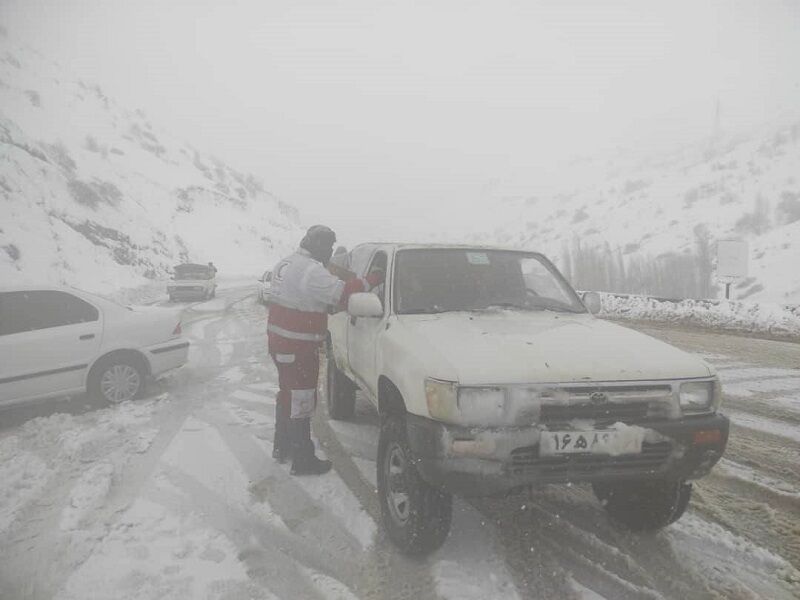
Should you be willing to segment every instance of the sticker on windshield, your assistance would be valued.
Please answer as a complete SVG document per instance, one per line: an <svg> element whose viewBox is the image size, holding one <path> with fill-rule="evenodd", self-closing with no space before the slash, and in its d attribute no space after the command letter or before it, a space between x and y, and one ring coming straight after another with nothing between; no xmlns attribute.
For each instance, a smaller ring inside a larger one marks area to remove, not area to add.
<svg viewBox="0 0 800 600"><path fill-rule="evenodd" d="M490 265L490 260L488 254L484 252L467 252L466 255L469 263L473 265Z"/></svg>

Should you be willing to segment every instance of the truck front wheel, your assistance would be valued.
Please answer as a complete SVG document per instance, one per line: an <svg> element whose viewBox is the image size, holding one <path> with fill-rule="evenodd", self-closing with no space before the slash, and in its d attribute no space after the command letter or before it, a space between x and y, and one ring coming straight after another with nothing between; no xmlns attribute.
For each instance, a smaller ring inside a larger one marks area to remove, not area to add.
<svg viewBox="0 0 800 600"><path fill-rule="evenodd" d="M331 351L329 347L327 365L326 396L329 415L333 420L343 420L352 418L355 411L355 400L356 390L355 386L337 367Z"/></svg>
<svg viewBox="0 0 800 600"><path fill-rule="evenodd" d="M413 455L408 445L405 421L401 415L390 415L384 421L381 429L378 452L378 492L383 525L391 541L403 552L410 555L427 554L439 548L444 542L450 530L452 515L452 496L448 493L433 487L423 480L416 469Z"/></svg>
<svg viewBox="0 0 800 600"><path fill-rule="evenodd" d="M692 485L681 481L635 481L614 484L594 483L593 489L596 496L604 506L611 519L615 522L632 531L653 531L664 527L678 520L687 509L691 495Z"/></svg>

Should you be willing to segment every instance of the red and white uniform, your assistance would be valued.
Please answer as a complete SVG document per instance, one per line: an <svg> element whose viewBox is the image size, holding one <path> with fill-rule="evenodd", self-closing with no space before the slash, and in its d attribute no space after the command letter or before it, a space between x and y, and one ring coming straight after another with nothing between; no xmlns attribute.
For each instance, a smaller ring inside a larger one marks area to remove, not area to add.
<svg viewBox="0 0 800 600"><path fill-rule="evenodd" d="M300 249L294 254L280 261L273 270L268 329L270 352L289 353L318 346L325 340L327 329L327 315L331 308L345 308L351 294L370 290L370 284L367 280L355 278L345 282L333 275L319 262L313 259L306 250Z"/></svg>
<svg viewBox="0 0 800 600"><path fill-rule="evenodd" d="M279 370L280 390L278 401L291 405L291 418L303 418L311 416L316 404L316 390L319 365L318 348L326 339L328 311L332 308L345 308L351 294L370 290L370 281L354 278L346 282L333 275L304 249L300 249L292 255L279 262L273 270L272 284L267 331L269 351Z"/></svg>

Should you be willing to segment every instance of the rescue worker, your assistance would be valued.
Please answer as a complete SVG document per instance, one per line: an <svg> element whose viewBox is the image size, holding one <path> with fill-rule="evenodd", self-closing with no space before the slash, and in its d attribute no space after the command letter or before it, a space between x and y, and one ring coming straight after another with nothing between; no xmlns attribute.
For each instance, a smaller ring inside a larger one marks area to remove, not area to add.
<svg viewBox="0 0 800 600"><path fill-rule="evenodd" d="M279 374L279 388L275 412L276 422L273 457L281 463L292 457L292 475L322 474L332 469L330 461L317 459L310 433L310 420L316 406L319 369L319 349L325 340L327 332L327 316L330 309L344 309L350 296L354 293L367 291L382 282L383 274L370 275L367 279L360 279L345 269L331 265L328 269L336 237L334 232L326 226L316 225L309 229L296 252L278 263L273 270L272 286L268 320L268 348Z"/></svg>

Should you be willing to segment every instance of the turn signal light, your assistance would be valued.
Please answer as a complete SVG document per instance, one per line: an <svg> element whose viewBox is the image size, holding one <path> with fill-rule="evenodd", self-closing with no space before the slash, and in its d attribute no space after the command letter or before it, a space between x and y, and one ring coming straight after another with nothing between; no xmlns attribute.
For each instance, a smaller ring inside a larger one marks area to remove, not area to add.
<svg viewBox="0 0 800 600"><path fill-rule="evenodd" d="M713 430L703 430L695 431L693 435L693 445L701 445L718 444L722 442L722 432L717 429Z"/></svg>

